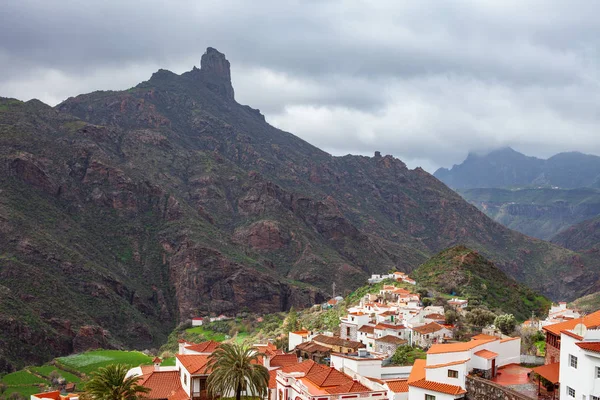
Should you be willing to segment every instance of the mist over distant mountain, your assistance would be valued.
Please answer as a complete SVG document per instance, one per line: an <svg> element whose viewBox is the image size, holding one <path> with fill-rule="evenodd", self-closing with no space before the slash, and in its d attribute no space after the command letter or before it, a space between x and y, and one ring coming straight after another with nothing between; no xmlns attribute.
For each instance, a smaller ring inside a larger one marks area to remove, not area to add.
<svg viewBox="0 0 600 400"><path fill-rule="evenodd" d="M493 151L485 155L470 154L462 164L454 165L451 169L440 168L433 175L450 187L456 189L483 188L547 187L556 187L565 189L587 187L600 187L600 157L576 152L567 152L556 154L546 160L525 155L508 147Z"/></svg>

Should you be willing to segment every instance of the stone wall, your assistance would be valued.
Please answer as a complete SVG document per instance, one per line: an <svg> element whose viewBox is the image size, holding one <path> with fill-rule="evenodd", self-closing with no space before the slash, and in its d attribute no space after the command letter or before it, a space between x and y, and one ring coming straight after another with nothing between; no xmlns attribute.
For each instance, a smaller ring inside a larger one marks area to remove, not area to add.
<svg viewBox="0 0 600 400"><path fill-rule="evenodd" d="M356 324L351 324L342 322L340 325L340 338L348 340L357 341L357 333L358 329Z"/></svg>
<svg viewBox="0 0 600 400"><path fill-rule="evenodd" d="M485 379L473 376L467 376L466 379L467 400L486 400L490 399L513 400L532 400L532 398L508 388L499 385Z"/></svg>
<svg viewBox="0 0 600 400"><path fill-rule="evenodd" d="M546 356L545 354L546 360L546 364L555 363L560 361L560 350L554 347L547 344L546 349Z"/></svg>

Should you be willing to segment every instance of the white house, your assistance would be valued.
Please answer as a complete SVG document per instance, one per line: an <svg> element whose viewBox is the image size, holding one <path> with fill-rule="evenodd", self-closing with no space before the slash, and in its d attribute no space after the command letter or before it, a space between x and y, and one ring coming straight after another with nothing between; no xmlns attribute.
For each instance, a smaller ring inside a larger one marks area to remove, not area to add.
<svg viewBox="0 0 600 400"><path fill-rule="evenodd" d="M192 326L202 326L203 324L203 318L201 317L195 317L193 318L192 319Z"/></svg>
<svg viewBox="0 0 600 400"><path fill-rule="evenodd" d="M299 364L285 367L277 371L276 377L277 393L277 400L323 400L346 399L375 400L384 400L387 393L385 390L374 390L368 387L356 380L332 367L327 367L316 363L310 360L307 360Z"/></svg>
<svg viewBox="0 0 600 400"><path fill-rule="evenodd" d="M288 350L293 351L296 347L298 345L302 343L307 342L311 340L312 336L311 332L307 330L300 330L293 332L289 332L288 337Z"/></svg>
<svg viewBox="0 0 600 400"><path fill-rule="evenodd" d="M408 382L409 390L409 399L459 399L466 393L466 375L476 370L489 378L495 376L498 368L505 365L520 362L520 338L508 338L504 339L487 335L477 335L469 342L463 342L447 344L435 344L427 351L427 360L416 360Z"/></svg>
<svg viewBox="0 0 600 400"><path fill-rule="evenodd" d="M600 329L586 329L584 324L579 324L571 330L562 330L561 335L560 362L559 366L560 398L564 400L573 399L577 399L596 400L600 399Z"/></svg>
<svg viewBox="0 0 600 400"><path fill-rule="evenodd" d="M462 311L468 307L468 300L453 298L447 302L448 304L449 305L458 311Z"/></svg>
<svg viewBox="0 0 600 400"><path fill-rule="evenodd" d="M357 334L357 341L363 343L369 351L374 351L374 333L375 325L371 324L365 324L358 329Z"/></svg>
<svg viewBox="0 0 600 400"><path fill-rule="evenodd" d="M446 327L435 322L432 322L412 328L412 337L411 344L425 348L427 348L433 344L438 343L443 343L447 339L452 338L453 334L451 330Z"/></svg>

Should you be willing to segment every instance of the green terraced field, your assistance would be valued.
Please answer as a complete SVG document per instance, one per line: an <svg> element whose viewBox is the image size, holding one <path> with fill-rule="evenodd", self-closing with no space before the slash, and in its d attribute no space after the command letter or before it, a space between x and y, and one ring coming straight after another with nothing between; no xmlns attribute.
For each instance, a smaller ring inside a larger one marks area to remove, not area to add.
<svg viewBox="0 0 600 400"><path fill-rule="evenodd" d="M104 350L95 350L88 352L57 358L57 361L64 366L82 373L88 374L102 367L112 364L124 364L131 367L139 366L141 364L151 364L152 358L140 352L134 351Z"/></svg>

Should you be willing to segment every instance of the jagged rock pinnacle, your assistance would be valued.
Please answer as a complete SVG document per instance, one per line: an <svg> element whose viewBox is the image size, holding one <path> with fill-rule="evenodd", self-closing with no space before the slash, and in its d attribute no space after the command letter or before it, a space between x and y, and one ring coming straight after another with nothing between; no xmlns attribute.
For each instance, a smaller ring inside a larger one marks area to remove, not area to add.
<svg viewBox="0 0 600 400"><path fill-rule="evenodd" d="M234 91L231 82L230 64L225 55L212 47L208 47L201 59L201 71L211 89L230 99L234 99Z"/></svg>

